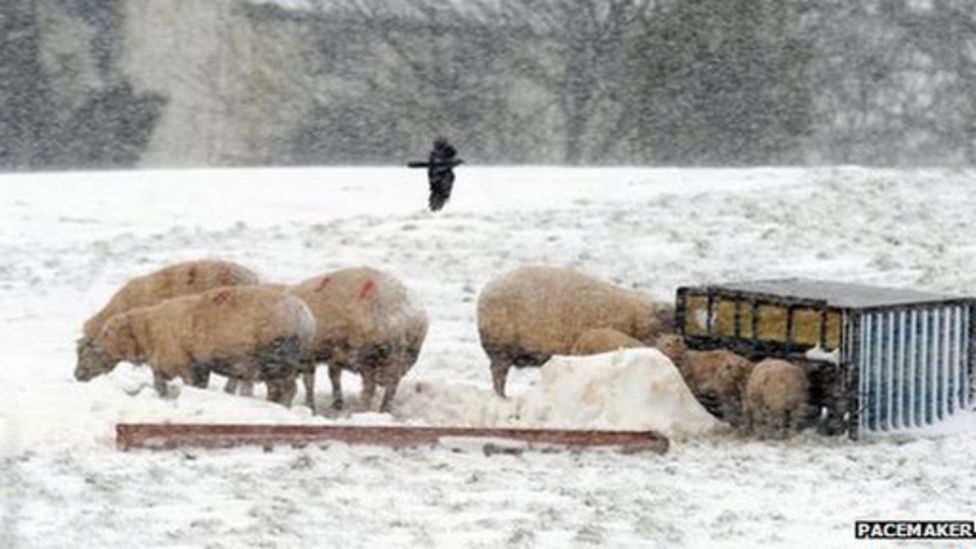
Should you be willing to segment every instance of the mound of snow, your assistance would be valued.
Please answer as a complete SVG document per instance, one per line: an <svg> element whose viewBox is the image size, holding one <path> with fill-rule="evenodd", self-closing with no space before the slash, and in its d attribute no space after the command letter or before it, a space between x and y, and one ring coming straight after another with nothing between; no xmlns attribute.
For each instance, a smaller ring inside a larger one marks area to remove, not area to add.
<svg viewBox="0 0 976 549"><path fill-rule="evenodd" d="M622 350L584 357L555 356L542 367L542 385L537 392L526 395L521 407L522 418L533 423L574 428L652 429L671 436L706 433L718 426L719 422L705 410L692 394L674 364L656 349L642 348Z"/></svg>

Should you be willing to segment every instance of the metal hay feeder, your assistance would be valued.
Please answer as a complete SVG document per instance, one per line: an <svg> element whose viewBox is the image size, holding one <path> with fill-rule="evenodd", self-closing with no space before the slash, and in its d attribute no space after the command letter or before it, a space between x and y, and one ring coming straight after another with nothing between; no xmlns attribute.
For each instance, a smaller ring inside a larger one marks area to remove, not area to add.
<svg viewBox="0 0 976 549"><path fill-rule="evenodd" d="M816 280L794 278L774 280L684 287L677 291L676 324L691 349L729 348L754 360L771 357L805 361L810 367L812 403L822 411L822 426L831 433L845 430L854 438L860 431L893 431L933 424L971 405L974 395L973 379L976 354L976 299L922 292Z"/></svg>

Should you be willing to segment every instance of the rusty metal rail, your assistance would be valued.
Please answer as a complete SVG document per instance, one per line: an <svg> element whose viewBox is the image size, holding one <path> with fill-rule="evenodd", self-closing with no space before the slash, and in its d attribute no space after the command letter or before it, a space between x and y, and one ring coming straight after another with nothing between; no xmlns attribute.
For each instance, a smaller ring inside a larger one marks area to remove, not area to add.
<svg viewBox="0 0 976 549"><path fill-rule="evenodd" d="M614 448L626 452L649 451L662 454L668 450L669 440L662 434L652 431L578 430L552 429L380 426L320 425L178 424L117 424L116 431L118 449L125 451L135 448L156 449L168 449L183 447L223 448L244 445L271 446L277 444L302 445L334 442L396 446L417 446L438 444L444 439L485 439L486 444L501 441L518 441L533 445L559 446L575 448L592 447Z"/></svg>

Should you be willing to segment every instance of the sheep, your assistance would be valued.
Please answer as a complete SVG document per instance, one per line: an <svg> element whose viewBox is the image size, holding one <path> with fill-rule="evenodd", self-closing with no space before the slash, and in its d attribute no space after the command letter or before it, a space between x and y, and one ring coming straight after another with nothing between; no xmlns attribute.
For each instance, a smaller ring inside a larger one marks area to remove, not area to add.
<svg viewBox="0 0 976 549"><path fill-rule="evenodd" d="M748 359L730 351L722 349L703 351L688 350L682 335L666 334L658 338L655 346L676 365L692 392L709 412L735 426L743 424L743 397L747 383L754 366Z"/></svg>
<svg viewBox="0 0 976 549"><path fill-rule="evenodd" d="M417 360L427 333L428 325L426 311L403 284L390 274L368 267L357 267L343 269L311 278L288 289L288 293L299 298L306 303L318 322L311 353L313 363L327 363L333 398L332 408L338 410L343 407L341 372L347 370L360 374L363 381L362 406L371 409L377 384L385 388L379 411L388 412L401 379ZM303 377L307 398L314 403L314 365Z"/></svg>
<svg viewBox="0 0 976 549"><path fill-rule="evenodd" d="M575 342L571 351L571 355L588 355L599 354L626 348L637 348L646 346L643 343L631 337L616 330L605 328L598 328L583 332Z"/></svg>
<svg viewBox="0 0 976 549"><path fill-rule="evenodd" d="M569 354L578 338L586 331L597 328L610 328L646 344L651 344L660 332L673 330L673 307L655 301L643 293L624 289L565 268L533 266L519 268L489 282L480 294L477 306L477 323L482 346L489 358L494 390L499 396L504 397L507 377L511 367L540 366L555 354Z"/></svg>
<svg viewBox="0 0 976 549"><path fill-rule="evenodd" d="M341 372L347 370L359 373L363 380L362 404L369 409L373 400L377 383L385 388L380 410L388 411L400 379L416 361L427 332L426 312L409 295L409 291L392 276L372 268L362 267L346 269L314 277L294 286L266 284L262 285L298 297L306 303L316 318L318 329L312 345L312 364L303 374L303 382L306 392L306 404L314 411L315 362L328 363L333 395L332 407L337 410L342 409ZM237 392L239 380L230 378L224 390L231 393ZM241 394L251 394L254 386L247 380L241 380Z"/></svg>
<svg viewBox="0 0 976 549"><path fill-rule="evenodd" d="M243 396L253 396L254 386L254 379L245 377L228 377L224 387L224 391L229 394L237 394L238 392ZM288 286L284 284L268 283L262 283L259 287L273 290L280 293L287 291ZM306 401L308 406L314 411L314 404L308 400L311 398L307 395ZM307 363L305 367L310 367Z"/></svg>
<svg viewBox="0 0 976 549"><path fill-rule="evenodd" d="M757 364L748 381L745 394L745 410L748 430L757 431L761 434L785 437L789 432L798 430L809 414L809 381L805 370L800 366L784 360L774 359L766 359Z"/></svg>
<svg viewBox="0 0 976 549"><path fill-rule="evenodd" d="M301 299L270 289L252 286L219 287L194 295L177 297L152 306L136 308L110 317L92 343L80 356L75 376L79 381L87 381L98 375L112 371L120 361L151 365L154 376L154 385L160 396L168 395L167 382L178 375L187 384L203 386L210 371L231 377L268 381L268 399L289 406L294 395L296 374L307 366L310 344L315 332L315 319Z"/></svg>
<svg viewBox="0 0 976 549"><path fill-rule="evenodd" d="M114 315L139 307L154 305L171 298L198 293L222 286L252 285L258 283L257 275L245 267L232 262L213 260L199 260L174 264L131 280L115 293L104 307L83 324L83 335L77 342L77 354L79 359L100 332L105 322Z"/></svg>

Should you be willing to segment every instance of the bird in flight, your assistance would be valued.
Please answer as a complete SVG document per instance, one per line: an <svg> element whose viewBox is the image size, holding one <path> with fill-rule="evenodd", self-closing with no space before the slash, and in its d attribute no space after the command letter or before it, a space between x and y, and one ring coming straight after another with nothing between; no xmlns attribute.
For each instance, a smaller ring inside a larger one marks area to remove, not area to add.
<svg viewBox="0 0 976 549"><path fill-rule="evenodd" d="M443 137L437 137L433 143L433 149L430 153L428 161L408 161L408 167L417 168L427 168L430 191L429 202L430 211L439 211L449 199L455 177L452 169L464 161L457 157L457 150Z"/></svg>

